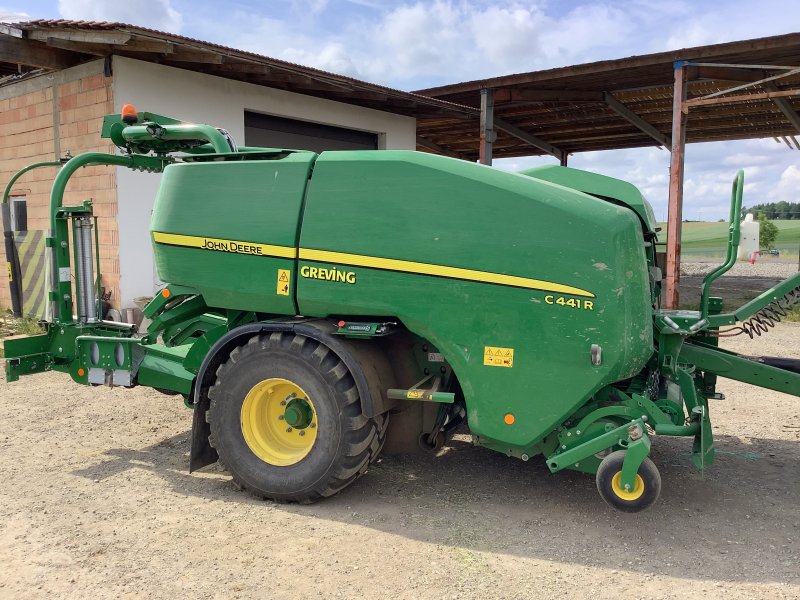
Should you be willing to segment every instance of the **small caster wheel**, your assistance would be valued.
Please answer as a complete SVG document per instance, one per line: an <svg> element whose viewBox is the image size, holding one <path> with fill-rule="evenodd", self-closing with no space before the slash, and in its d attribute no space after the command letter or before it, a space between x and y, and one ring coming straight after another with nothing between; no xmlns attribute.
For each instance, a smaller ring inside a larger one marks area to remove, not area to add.
<svg viewBox="0 0 800 600"><path fill-rule="evenodd" d="M614 508L626 512L638 512L651 506L659 497L661 489L661 480L659 472L652 460L645 458L638 470L634 487L630 490L624 489L621 484L622 467L626 451L620 450L612 453L605 457L600 464L596 476L596 483L599 492L604 501Z"/></svg>
<svg viewBox="0 0 800 600"><path fill-rule="evenodd" d="M430 436L427 432L421 434L418 441L420 448L426 451L431 451L435 452L440 450L445 445L445 436L443 432L439 432L431 443Z"/></svg>

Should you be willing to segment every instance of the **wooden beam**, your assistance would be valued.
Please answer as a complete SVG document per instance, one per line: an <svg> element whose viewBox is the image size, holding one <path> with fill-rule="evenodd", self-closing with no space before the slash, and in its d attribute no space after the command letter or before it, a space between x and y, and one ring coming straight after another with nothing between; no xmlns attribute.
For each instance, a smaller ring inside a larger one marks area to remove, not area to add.
<svg viewBox="0 0 800 600"><path fill-rule="evenodd" d="M703 79L719 81L756 82L768 76L763 71L729 67L701 66L691 66L687 68L687 79L692 80Z"/></svg>
<svg viewBox="0 0 800 600"><path fill-rule="evenodd" d="M800 96L800 89L798 90L788 90L773 92L766 92L751 94L743 94L732 96L708 98L699 98L687 100L684 104L683 108L684 112L688 112L689 108L738 102L751 101Z"/></svg>
<svg viewBox="0 0 800 600"><path fill-rule="evenodd" d="M682 214L684 171L684 160L687 113L684 106L687 95L687 85L685 64L677 61L674 66L673 119L668 205L666 269L666 284L664 294L666 309L679 309L680 262L682 226Z"/></svg>
<svg viewBox="0 0 800 600"><path fill-rule="evenodd" d="M571 103L582 102L604 102L603 92L574 90L559 90L527 88L501 88L495 90L495 103L522 102L567 102Z"/></svg>
<svg viewBox="0 0 800 600"><path fill-rule="evenodd" d="M21 38L23 37L23 31L20 29L9 25L4 23L0 23L0 34L7 35L12 37Z"/></svg>
<svg viewBox="0 0 800 600"><path fill-rule="evenodd" d="M104 56L113 53L115 47L111 45L92 44L80 42L76 42L59 38L47 38L46 43L48 47L56 48L80 53Z"/></svg>
<svg viewBox="0 0 800 600"><path fill-rule="evenodd" d="M662 146L669 148L671 144L670 139L649 123L637 115L620 102L610 93L604 93L604 100L608 107L623 118L654 139Z"/></svg>
<svg viewBox="0 0 800 600"><path fill-rule="evenodd" d="M165 59L170 62L182 62L221 65L224 61L222 55L214 52L192 51L176 50L176 51L166 56ZM125 47L119 50L127 50L127 48Z"/></svg>
<svg viewBox="0 0 800 600"><path fill-rule="evenodd" d="M800 132L800 116L786 99L781 97L774 97L773 101L791 124L793 125L798 132ZM764 85L770 92L775 92L779 90L773 82L768 82Z"/></svg>
<svg viewBox="0 0 800 600"><path fill-rule="evenodd" d="M495 118L494 125L497 129L501 130L527 143L532 146L541 150L561 160L565 153L560 149L521 129L503 120Z"/></svg>
<svg viewBox="0 0 800 600"><path fill-rule="evenodd" d="M416 141L417 145L432 151L438 154L460 159L464 157L460 154L437 144L420 136L417 136Z"/></svg>
<svg viewBox="0 0 800 600"><path fill-rule="evenodd" d="M105 44L122 45L127 43L132 39L132 34L126 32L114 30L62 30L47 28L36 30L31 30L27 32L28 39L40 41L45 41L49 38L78 42L101 44Z"/></svg>
<svg viewBox="0 0 800 600"><path fill-rule="evenodd" d="M73 53L59 49L50 48L43 44L5 35L0 35L0 61L9 63L54 70L64 69L79 63L78 57Z"/></svg>

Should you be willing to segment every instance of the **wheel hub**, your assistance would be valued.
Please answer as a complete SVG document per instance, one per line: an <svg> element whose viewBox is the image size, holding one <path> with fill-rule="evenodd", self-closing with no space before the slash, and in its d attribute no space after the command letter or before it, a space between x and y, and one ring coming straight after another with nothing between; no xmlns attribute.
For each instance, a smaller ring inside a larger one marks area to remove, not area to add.
<svg viewBox="0 0 800 600"><path fill-rule="evenodd" d="M271 378L262 381L253 386L244 399L241 410L241 428L244 439L251 451L264 462L276 466L291 466L303 460L311 450L316 439L316 415L313 402L302 388L290 380L279 378Z"/></svg>
<svg viewBox="0 0 800 600"><path fill-rule="evenodd" d="M294 398L287 403L284 413L284 419L288 426L298 429L305 429L310 425L313 419L314 415L313 409L306 398Z"/></svg>

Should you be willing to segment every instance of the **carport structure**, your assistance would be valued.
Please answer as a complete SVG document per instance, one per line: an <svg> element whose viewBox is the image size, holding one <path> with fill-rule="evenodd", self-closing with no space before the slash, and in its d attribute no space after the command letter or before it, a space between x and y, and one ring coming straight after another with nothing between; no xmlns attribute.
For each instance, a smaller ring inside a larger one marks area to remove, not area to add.
<svg viewBox="0 0 800 600"><path fill-rule="evenodd" d="M589 151L658 146L671 151L665 301L668 308L678 308L678 299L685 143L772 137L799 151L800 143L794 136L800 133L800 32L784 35L651 54L459 83L415 92L480 110L480 128L471 120L447 118L418 120L418 143L428 149L491 165L493 158L551 155L566 165L570 154Z"/></svg>

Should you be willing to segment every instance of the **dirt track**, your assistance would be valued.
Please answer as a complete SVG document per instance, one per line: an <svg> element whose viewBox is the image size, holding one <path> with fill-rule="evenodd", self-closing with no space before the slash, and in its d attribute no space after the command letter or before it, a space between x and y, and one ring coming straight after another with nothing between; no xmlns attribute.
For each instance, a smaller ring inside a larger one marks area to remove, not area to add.
<svg viewBox="0 0 800 600"><path fill-rule="evenodd" d="M386 457L362 479L336 497L312 506L280 505L256 500L235 490L224 473L215 468L189 476L186 470L191 413L177 400L146 389L83 388L52 372L12 384L0 383L0 598L482 598L800 598L800 399L725 381L719 387L729 398L712 405L719 451L717 464L702 476L689 465L690 440L656 438L652 457L661 470L664 488L656 507L638 515L617 514L599 500L592 477L574 473L551 475L538 460L523 463L470 445L466 436L458 436L439 457ZM758 342L738 341L728 346L742 352L800 357L800 326L788 324Z"/></svg>

